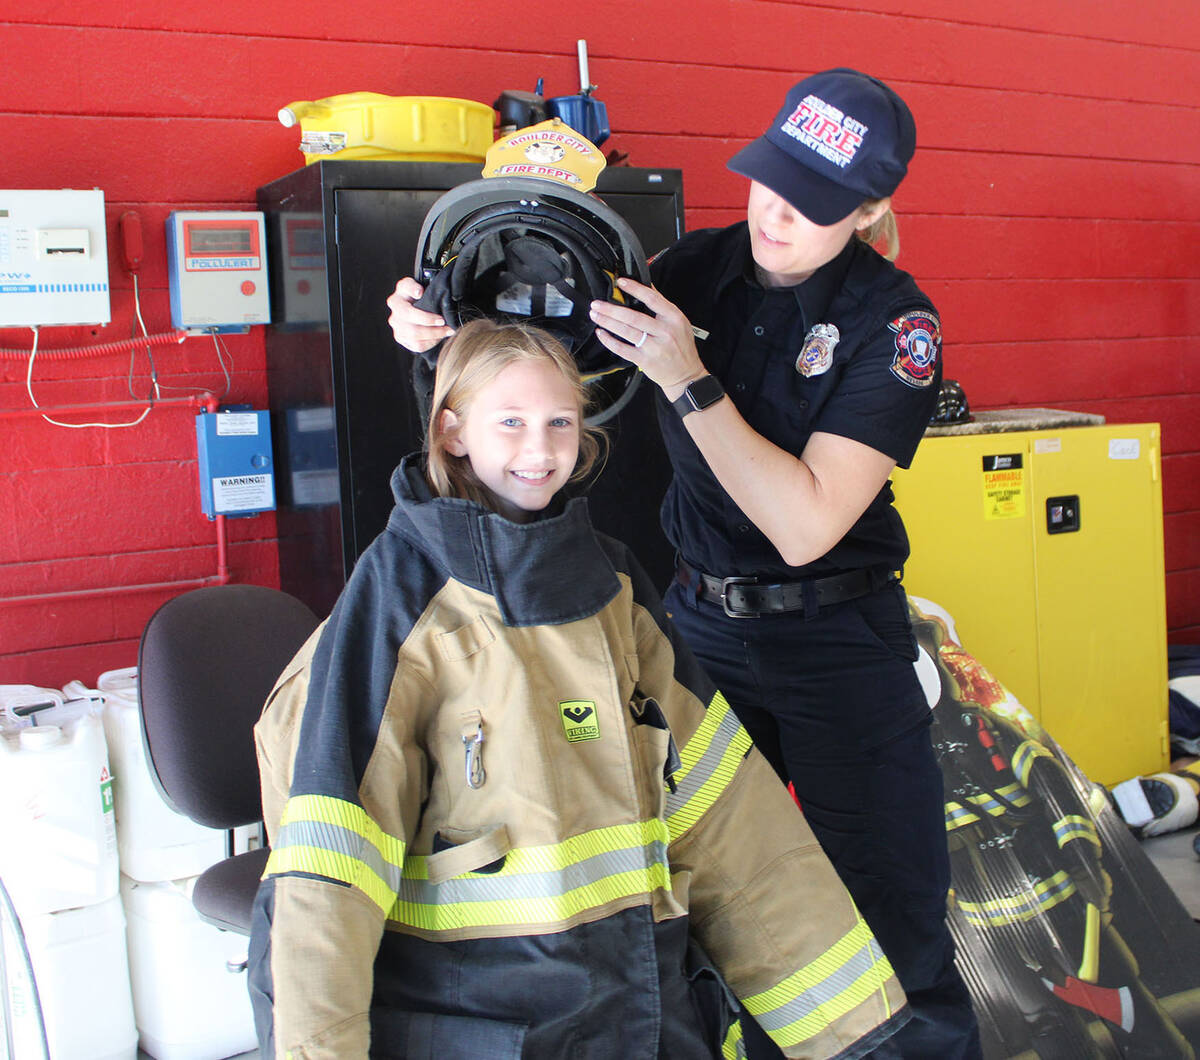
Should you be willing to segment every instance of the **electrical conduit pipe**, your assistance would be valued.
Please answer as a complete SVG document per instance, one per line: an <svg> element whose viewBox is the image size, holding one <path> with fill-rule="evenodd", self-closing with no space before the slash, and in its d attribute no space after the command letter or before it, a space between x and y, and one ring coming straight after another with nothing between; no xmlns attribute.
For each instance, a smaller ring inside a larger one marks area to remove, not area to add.
<svg viewBox="0 0 1200 1060"><path fill-rule="evenodd" d="M226 585L231 580L228 562L228 548L225 516L219 513L215 516L217 553L217 569L215 575L189 579L34 594L0 598L0 605L16 605L86 599L121 593L136 593L176 589L181 591L215 585ZM215 412L218 406L217 399L210 394L185 398L164 400L154 403L158 405L171 404L189 406L203 406L208 412ZM64 412L95 406L66 406L56 410L38 409L0 410L0 418L7 415L38 414L44 411ZM98 407L112 408L131 403L112 403Z"/></svg>

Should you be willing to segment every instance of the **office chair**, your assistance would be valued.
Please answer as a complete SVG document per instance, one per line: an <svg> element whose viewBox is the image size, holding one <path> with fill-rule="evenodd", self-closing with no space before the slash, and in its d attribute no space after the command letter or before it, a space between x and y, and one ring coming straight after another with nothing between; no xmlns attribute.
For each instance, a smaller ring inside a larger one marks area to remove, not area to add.
<svg viewBox="0 0 1200 1060"><path fill-rule="evenodd" d="M140 641L137 668L143 739L152 778L169 807L203 825L227 831L227 857L202 873L195 882L191 901L202 919L222 929L248 935L254 896L269 853L266 847L233 855L233 829L262 820L259 777L252 731L275 680L319 622L308 606L282 591L251 585L229 585L196 589L169 600L150 617Z"/></svg>

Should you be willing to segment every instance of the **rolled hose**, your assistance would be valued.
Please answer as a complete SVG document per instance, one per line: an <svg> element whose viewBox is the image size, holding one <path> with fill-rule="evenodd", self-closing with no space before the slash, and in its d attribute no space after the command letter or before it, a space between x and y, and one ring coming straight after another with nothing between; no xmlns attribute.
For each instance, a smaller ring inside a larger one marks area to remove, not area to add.
<svg viewBox="0 0 1200 1060"><path fill-rule="evenodd" d="M188 336L187 331L179 330L173 332L156 334L92 345L51 349L38 348L37 353L38 360L66 360L123 353L149 346L162 346L174 343L181 344ZM25 360L29 358L30 349L0 348L0 360Z"/></svg>

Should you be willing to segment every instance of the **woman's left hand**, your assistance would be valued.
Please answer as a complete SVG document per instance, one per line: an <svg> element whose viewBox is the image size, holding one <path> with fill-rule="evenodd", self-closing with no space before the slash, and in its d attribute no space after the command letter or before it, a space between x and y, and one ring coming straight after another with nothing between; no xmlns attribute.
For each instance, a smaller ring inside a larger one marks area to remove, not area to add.
<svg viewBox="0 0 1200 1060"><path fill-rule="evenodd" d="M638 300L650 310L650 314L606 301L592 301L589 313L597 328L596 334L602 344L612 352L636 365L673 400L681 395L687 384L705 374L706 370L697 351L690 322L678 308L652 288L627 278L621 278L616 283L622 291Z"/></svg>

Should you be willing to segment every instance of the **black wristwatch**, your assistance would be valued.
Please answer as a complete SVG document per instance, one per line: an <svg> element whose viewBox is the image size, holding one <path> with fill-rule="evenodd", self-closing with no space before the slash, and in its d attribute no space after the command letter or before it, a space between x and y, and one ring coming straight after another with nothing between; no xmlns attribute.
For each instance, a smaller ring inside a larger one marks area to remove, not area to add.
<svg viewBox="0 0 1200 1060"><path fill-rule="evenodd" d="M680 397L671 402L672 406L681 418L695 411L701 411L711 406L725 396L725 391L721 383L715 376L707 374L689 383Z"/></svg>

